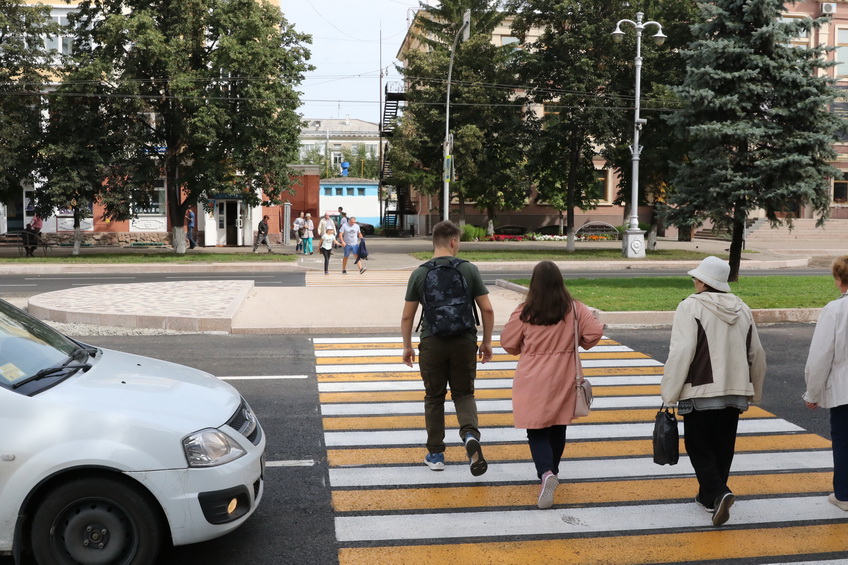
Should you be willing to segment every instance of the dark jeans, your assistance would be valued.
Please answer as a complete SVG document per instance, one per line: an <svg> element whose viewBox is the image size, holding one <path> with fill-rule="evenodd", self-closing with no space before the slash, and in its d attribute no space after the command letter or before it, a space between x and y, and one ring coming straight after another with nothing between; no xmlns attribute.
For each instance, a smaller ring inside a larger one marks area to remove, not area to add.
<svg viewBox="0 0 848 565"><path fill-rule="evenodd" d="M476 342L463 336L453 337L439 337L431 336L422 339L419 345L419 367L425 390L425 423L427 431L427 448L430 453L441 453L445 451L445 422L444 407L447 390L449 385L460 428L459 433L461 440L469 433L479 440L477 409L474 394L474 382L476 375L476 360L477 346Z"/></svg>
<svg viewBox="0 0 848 565"><path fill-rule="evenodd" d="M324 273L328 272L328 268L332 250L321 247L320 250L324 258Z"/></svg>
<svg viewBox="0 0 848 565"><path fill-rule="evenodd" d="M848 405L842 405L830 409L831 436L834 467L833 476L833 483L834 493L839 501L848 501Z"/></svg>
<svg viewBox="0 0 848 565"><path fill-rule="evenodd" d="M557 425L540 429L527 429L528 442L537 472L537 475L540 479L545 472L550 471L557 476L559 472L559 465L564 451L566 440L566 425Z"/></svg>
<svg viewBox="0 0 848 565"><path fill-rule="evenodd" d="M685 448L695 471L699 486L698 498L705 504L709 505L724 494L732 491L726 486L735 450L735 443L740 411L736 408L729 407L719 410L696 410L684 415L684 432Z"/></svg>
<svg viewBox="0 0 848 565"><path fill-rule="evenodd" d="M190 248L194 248L197 245L193 226L189 226L186 233L188 242Z"/></svg>

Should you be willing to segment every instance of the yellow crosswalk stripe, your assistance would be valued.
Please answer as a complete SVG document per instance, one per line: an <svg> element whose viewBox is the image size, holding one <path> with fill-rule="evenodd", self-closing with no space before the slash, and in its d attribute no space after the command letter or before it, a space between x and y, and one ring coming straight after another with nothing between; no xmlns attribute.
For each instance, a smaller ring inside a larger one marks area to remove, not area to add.
<svg viewBox="0 0 848 565"><path fill-rule="evenodd" d="M441 565L445 563L480 563L504 565L530 565L555 563L559 565L634 565L707 561L725 563L734 559L791 555L811 555L845 551L845 541L848 537L848 524L839 523L807 526L748 529L722 529L676 533L640 534L623 536L556 539L548 540L415 545L359 548L341 548L339 552L339 565L397 565L414 563L418 565Z"/></svg>
<svg viewBox="0 0 848 565"><path fill-rule="evenodd" d="M319 365L317 377L319 382L349 381L378 381L405 380L420 381L420 376L417 371L375 373L371 372L363 373L321 373ZM619 367L585 368L583 372L585 377L598 376L636 375L662 375L662 367L648 366L650 367ZM495 378L507 378L511 379L514 374L514 369L492 370L486 369L484 365L482 370L478 369L476 379L481 380ZM394 363L401 363L400 359L396 359Z"/></svg>
<svg viewBox="0 0 848 565"><path fill-rule="evenodd" d="M339 512L379 511L383 512L439 508L446 509L504 507L529 507L534 505L539 488L536 484L514 485L471 486L461 488L442 487L381 490L335 490L332 496L333 508ZM697 490L691 478L669 478L622 481L563 483L556 491L555 504L579 505L666 500L691 500ZM732 475L730 487L751 496L779 495L786 492L825 493L832 488L832 474L828 472L752 475Z"/></svg>
<svg viewBox="0 0 848 565"><path fill-rule="evenodd" d="M376 403L385 402L416 401L423 401L424 393L423 389L419 391L393 391L341 392L337 393L331 392L319 393L319 399L322 404L341 403L370 402ZM595 397L618 396L657 395L659 388L655 385L639 385L633 386L621 385L623 386L605 387L594 386L593 393ZM474 395L478 400L495 399L512 399L512 394L511 388L497 389L485 389L477 388Z"/></svg>
<svg viewBox="0 0 848 565"><path fill-rule="evenodd" d="M381 416L333 417L325 417L323 421L325 430L375 430L404 429L419 429L423 427L424 418L423 413L421 415L407 416L403 415ZM619 410L593 410L588 417L577 420L575 425L606 423L639 422L653 422L657 409ZM478 418L480 427L496 427L513 426L513 417L511 413L504 414L479 414ZM742 414L740 418L761 418L774 416L758 407L751 407L748 411ZM459 428L459 424L455 415L446 414L445 421L447 427Z"/></svg>
<svg viewBox="0 0 848 565"><path fill-rule="evenodd" d="M420 447L402 448L373 448L327 449L329 466L344 467L356 465L399 465L418 464L423 455ZM652 455L652 444L649 439L641 440L578 441L567 443L564 459L580 459L592 457L644 457ZM782 434L759 436L738 436L735 449L738 453L756 451L794 451L814 449L830 449L830 442L818 435L802 433L803 434ZM530 460L531 456L526 442L521 444L486 445L485 455L489 461L503 461ZM448 446L445 453L446 461L465 461L466 455L463 446ZM684 452L683 440L680 441L680 453Z"/></svg>
<svg viewBox="0 0 848 565"><path fill-rule="evenodd" d="M319 368L323 365L345 365L387 363L396 363L401 362L400 356L363 356L361 357L320 357L316 359L316 364ZM583 360L596 359L645 359L650 358L648 355L637 352L619 352L601 353L581 352L579 357ZM495 354L492 358L491 362L504 361L517 361L519 357L507 354Z"/></svg>

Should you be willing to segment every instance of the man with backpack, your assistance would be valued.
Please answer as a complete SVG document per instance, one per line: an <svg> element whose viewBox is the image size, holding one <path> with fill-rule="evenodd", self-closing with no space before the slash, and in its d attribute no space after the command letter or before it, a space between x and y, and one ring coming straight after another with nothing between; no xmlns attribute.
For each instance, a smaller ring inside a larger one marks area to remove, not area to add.
<svg viewBox="0 0 848 565"><path fill-rule="evenodd" d="M415 269L409 279L401 323L403 342L403 362L412 368L416 353L411 343L414 320L419 304L423 307L420 322L419 367L425 390L425 420L428 452L424 461L432 471L444 470L445 434L444 402L449 385L460 427L459 433L468 457L472 475L479 476L487 471L487 463L482 455L474 389L477 356L484 363L491 360L494 314L487 289L476 266L467 261L455 258L459 250L461 230L451 221L443 221L433 227L433 259ZM482 342L477 347L477 320L475 306L479 308L483 332Z"/></svg>

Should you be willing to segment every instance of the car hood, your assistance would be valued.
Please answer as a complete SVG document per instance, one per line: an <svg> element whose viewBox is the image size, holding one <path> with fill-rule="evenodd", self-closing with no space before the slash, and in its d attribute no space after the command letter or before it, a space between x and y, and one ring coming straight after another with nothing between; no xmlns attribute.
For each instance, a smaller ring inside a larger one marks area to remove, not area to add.
<svg viewBox="0 0 848 565"><path fill-rule="evenodd" d="M38 395L42 400L107 415L112 414L119 415L120 420L130 419L155 420L159 428L188 433L207 427L218 427L227 422L240 405L241 397L232 386L203 371L165 361L109 350L103 350L96 359L91 360L92 368L86 372L79 371L75 375Z"/></svg>

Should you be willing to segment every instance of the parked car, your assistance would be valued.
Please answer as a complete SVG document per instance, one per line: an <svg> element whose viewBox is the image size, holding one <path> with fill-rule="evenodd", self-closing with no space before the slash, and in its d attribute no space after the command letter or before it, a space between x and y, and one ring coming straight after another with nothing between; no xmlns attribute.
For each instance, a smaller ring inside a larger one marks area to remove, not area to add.
<svg viewBox="0 0 848 565"><path fill-rule="evenodd" d="M375 227L371 224L360 222L357 218L357 223L360 227L360 230L363 236L375 235ZM335 224L338 232L340 228L340 214L331 214L331 218ZM317 229L317 222L315 222L316 227Z"/></svg>
<svg viewBox="0 0 848 565"><path fill-rule="evenodd" d="M502 226L494 229L494 235L514 235L516 236L525 235L528 231L526 227L522 226L514 225L509 225L505 226Z"/></svg>
<svg viewBox="0 0 848 565"><path fill-rule="evenodd" d="M215 538L238 528L254 512L263 495L265 436L250 406L233 387L205 372L172 363L90 346L65 336L14 306L0 299L0 535L0 554L12 553L19 564L26 555L41 564L112 564L151 565L165 544L184 545Z"/></svg>

